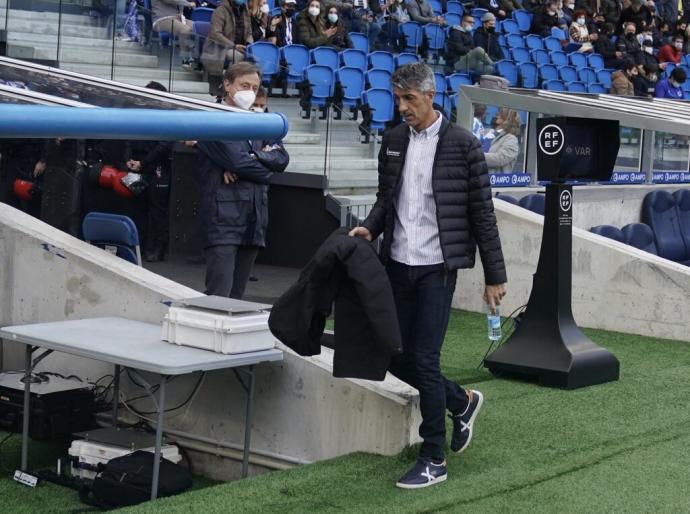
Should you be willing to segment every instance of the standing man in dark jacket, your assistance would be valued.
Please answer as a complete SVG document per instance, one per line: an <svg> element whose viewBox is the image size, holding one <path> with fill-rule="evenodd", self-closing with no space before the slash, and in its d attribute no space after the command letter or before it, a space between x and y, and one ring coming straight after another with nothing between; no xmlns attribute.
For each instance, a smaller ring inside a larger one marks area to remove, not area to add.
<svg viewBox="0 0 690 514"><path fill-rule="evenodd" d="M458 269L473 267L477 244L484 269L486 284L484 299L494 309L505 295L506 273L491 195L488 171L480 144L469 132L449 122L433 108L435 85L433 70L422 62L399 67L391 78L400 113L406 122L385 133L379 156L379 185L376 203L362 225L352 230L349 234L371 240L382 234L381 258L385 265L393 289L404 353L395 358L390 369L393 374L419 390L422 421L419 431L423 441L418 462L395 484L402 489L422 488L444 481L447 477L444 452L446 410L450 411L453 424L451 451L462 452L468 445L472 436L472 426L484 399L479 391L465 390L441 374L440 353L448 322Z"/></svg>
<svg viewBox="0 0 690 514"><path fill-rule="evenodd" d="M288 164L289 158L280 141L243 141L197 142L200 160L200 170L203 174L201 216L206 238L205 249L207 263L206 282L206 294L242 299L259 248L264 247L268 217L267 197L269 180L273 173L284 171ZM223 83L226 104L247 111L254 103L256 94L261 84L261 74L259 69L251 63L244 62L231 65L225 72Z"/></svg>

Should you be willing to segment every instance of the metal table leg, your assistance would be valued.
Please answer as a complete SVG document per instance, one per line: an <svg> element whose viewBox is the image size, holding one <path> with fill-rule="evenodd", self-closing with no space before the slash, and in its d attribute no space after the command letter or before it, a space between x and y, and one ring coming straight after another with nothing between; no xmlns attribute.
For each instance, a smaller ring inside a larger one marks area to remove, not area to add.
<svg viewBox="0 0 690 514"><path fill-rule="evenodd" d="M255 385L255 377L254 366L249 366L246 372L249 376L249 383L247 389L247 397L246 408L244 440L243 459L241 477L246 479L248 472L249 457L250 449L251 427L253 412L253 404Z"/></svg>
<svg viewBox="0 0 690 514"><path fill-rule="evenodd" d="M116 428L117 426L117 418L119 399L120 375L120 365L114 365L113 397L112 418L112 426Z"/></svg>
<svg viewBox="0 0 690 514"><path fill-rule="evenodd" d="M161 379L159 391L159 396L157 404L157 421L155 443L154 461L152 482L151 495L151 500L157 499L161 451L164 413L165 407L165 392L167 380L167 376L161 375Z"/></svg>
<svg viewBox="0 0 690 514"><path fill-rule="evenodd" d="M32 369L32 353L33 349L30 345L26 345L25 356L24 405L22 431L21 465L22 471L28 471L28 446L29 430L30 408L30 392Z"/></svg>

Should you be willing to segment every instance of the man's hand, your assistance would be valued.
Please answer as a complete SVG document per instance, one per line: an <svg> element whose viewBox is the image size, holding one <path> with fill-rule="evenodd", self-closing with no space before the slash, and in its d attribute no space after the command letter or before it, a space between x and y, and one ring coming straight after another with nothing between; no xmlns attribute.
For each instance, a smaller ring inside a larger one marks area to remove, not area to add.
<svg viewBox="0 0 690 514"><path fill-rule="evenodd" d="M362 237L368 241L372 241L372 235L368 229L362 226L359 226L352 229L348 234L351 237Z"/></svg>
<svg viewBox="0 0 690 514"><path fill-rule="evenodd" d="M663 71L664 70L667 68L667 64L669 63L663 62L665 63L660 63L658 67Z"/></svg>
<svg viewBox="0 0 690 514"><path fill-rule="evenodd" d="M235 50L242 53L245 53L247 47L245 46L247 45L236 44L234 47Z"/></svg>
<svg viewBox="0 0 690 514"><path fill-rule="evenodd" d="M33 177L35 178L43 174L46 168L46 164L43 160L36 162L33 172Z"/></svg>
<svg viewBox="0 0 690 514"><path fill-rule="evenodd" d="M224 184L229 185L227 184L236 183L238 180L238 176L235 174L229 171L225 171L223 177Z"/></svg>
<svg viewBox="0 0 690 514"><path fill-rule="evenodd" d="M506 295L506 283L498 285L486 285L483 297L484 301L490 306L491 312L495 312L497 306L499 306L502 298Z"/></svg>

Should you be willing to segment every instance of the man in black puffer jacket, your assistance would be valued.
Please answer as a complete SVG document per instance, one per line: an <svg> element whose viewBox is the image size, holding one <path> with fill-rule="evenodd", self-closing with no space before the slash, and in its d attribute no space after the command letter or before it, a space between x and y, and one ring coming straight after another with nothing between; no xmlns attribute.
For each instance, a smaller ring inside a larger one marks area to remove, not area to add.
<svg viewBox="0 0 690 514"><path fill-rule="evenodd" d="M440 353L448 322L458 269L474 267L477 245L484 269L486 287L483 298L493 309L505 294L506 273L491 195L488 171L480 144L468 131L450 123L438 112L433 110L435 84L432 70L422 62L399 67L391 79L399 110L406 122L388 131L384 136L379 156L379 185L376 203L362 225L349 233L370 240L384 233L380 255L385 265L393 289L403 346L403 354L393 359L390 372L419 390L422 419L419 432L423 440L418 463L395 484L402 488L421 488L444 481L447 475L444 453L446 408L454 421L450 449L459 453L467 447L472 436L472 426L484 398L479 391L465 390L440 374Z"/></svg>

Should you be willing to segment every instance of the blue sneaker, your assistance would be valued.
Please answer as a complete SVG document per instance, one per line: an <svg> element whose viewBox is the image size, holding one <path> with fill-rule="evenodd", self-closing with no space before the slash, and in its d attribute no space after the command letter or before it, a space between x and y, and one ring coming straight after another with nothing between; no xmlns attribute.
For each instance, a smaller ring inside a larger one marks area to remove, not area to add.
<svg viewBox="0 0 690 514"><path fill-rule="evenodd" d="M481 392L474 390L469 390L470 400L465 412L449 416L453 422L453 430L451 440L451 451L458 453L463 451L469 446L473 433L473 424L477 415L483 404L483 396Z"/></svg>
<svg viewBox="0 0 690 514"><path fill-rule="evenodd" d="M396 484L397 487L405 489L414 489L427 487L447 480L447 469L445 459L441 464L436 464L431 461L420 458L417 462Z"/></svg>

